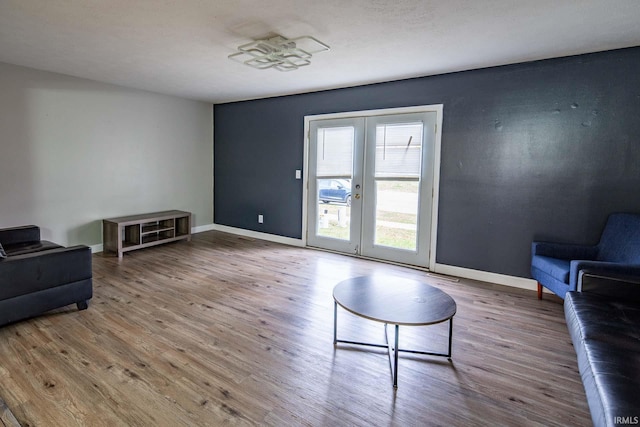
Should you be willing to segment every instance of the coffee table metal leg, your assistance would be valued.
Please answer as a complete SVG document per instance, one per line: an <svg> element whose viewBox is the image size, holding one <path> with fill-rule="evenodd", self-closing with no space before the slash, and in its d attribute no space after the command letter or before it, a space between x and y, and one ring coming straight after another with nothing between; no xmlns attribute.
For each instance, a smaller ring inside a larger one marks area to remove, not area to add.
<svg viewBox="0 0 640 427"><path fill-rule="evenodd" d="M451 359L452 353L452 335L453 321L453 317L449 319L449 334L448 353L448 358Z"/></svg>
<svg viewBox="0 0 640 427"><path fill-rule="evenodd" d="M387 345L389 361L392 379L393 381L393 387L397 389L397 379L399 352L399 325L395 325L395 334L394 344L393 348L388 338L388 324L385 324L385 338Z"/></svg>
<svg viewBox="0 0 640 427"><path fill-rule="evenodd" d="M453 317L449 319L449 328L448 351L447 353L443 353L402 349L399 348L399 325L395 324L395 334L394 345L392 345L388 337L388 324L384 323L386 345L379 344L344 340L337 340L337 308L338 304L334 300L334 345L341 343L366 346L382 348L387 348L391 373L393 382L393 387L398 388L398 376L399 352L446 357L451 361L452 349L452 341Z"/></svg>
<svg viewBox="0 0 640 427"><path fill-rule="evenodd" d="M399 346L399 325L395 325L395 339L394 362L394 369L393 388L397 388L398 384L397 379L398 381L398 368Z"/></svg>
<svg viewBox="0 0 640 427"><path fill-rule="evenodd" d="M333 342L335 346L337 343L337 302L334 301L334 338Z"/></svg>

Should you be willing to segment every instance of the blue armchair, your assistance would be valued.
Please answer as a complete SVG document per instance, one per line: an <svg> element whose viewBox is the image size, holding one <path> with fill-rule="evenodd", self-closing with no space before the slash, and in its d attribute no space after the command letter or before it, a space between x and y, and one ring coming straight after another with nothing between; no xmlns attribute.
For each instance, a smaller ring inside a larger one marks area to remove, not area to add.
<svg viewBox="0 0 640 427"><path fill-rule="evenodd" d="M542 288L545 287L564 299L566 293L577 289L578 276L581 271L604 275L611 274L640 277L640 214L614 213L609 216L605 228L597 245L592 246L539 242L533 242L532 249L531 276L538 282L538 298L542 299Z"/></svg>

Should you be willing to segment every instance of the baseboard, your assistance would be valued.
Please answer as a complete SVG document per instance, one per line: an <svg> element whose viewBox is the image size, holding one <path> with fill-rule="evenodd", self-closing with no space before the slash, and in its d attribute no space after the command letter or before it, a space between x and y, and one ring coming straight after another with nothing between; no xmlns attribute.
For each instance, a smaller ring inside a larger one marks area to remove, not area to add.
<svg viewBox="0 0 640 427"><path fill-rule="evenodd" d="M290 238L276 235L248 230L217 224L213 224L212 230L214 230L247 237L258 239L300 247L305 247L301 239Z"/></svg>
<svg viewBox="0 0 640 427"><path fill-rule="evenodd" d="M202 232L211 231L215 229L215 224L207 224L200 226L192 227L191 232L192 234L196 234Z"/></svg>
<svg viewBox="0 0 640 427"><path fill-rule="evenodd" d="M531 279L488 272L436 263L433 272L437 273L486 282L534 291L537 290L537 283L535 280Z"/></svg>
<svg viewBox="0 0 640 427"><path fill-rule="evenodd" d="M90 245L91 251L93 253L103 252L103 244L98 244L94 245Z"/></svg>

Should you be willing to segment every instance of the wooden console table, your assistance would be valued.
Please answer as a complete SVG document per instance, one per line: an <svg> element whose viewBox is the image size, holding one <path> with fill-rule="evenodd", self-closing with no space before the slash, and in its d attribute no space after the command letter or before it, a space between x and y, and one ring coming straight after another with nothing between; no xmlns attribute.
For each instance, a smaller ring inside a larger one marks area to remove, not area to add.
<svg viewBox="0 0 640 427"><path fill-rule="evenodd" d="M124 252L184 239L191 241L191 213L177 210L167 211L103 219L103 250L117 253L119 258L123 257Z"/></svg>

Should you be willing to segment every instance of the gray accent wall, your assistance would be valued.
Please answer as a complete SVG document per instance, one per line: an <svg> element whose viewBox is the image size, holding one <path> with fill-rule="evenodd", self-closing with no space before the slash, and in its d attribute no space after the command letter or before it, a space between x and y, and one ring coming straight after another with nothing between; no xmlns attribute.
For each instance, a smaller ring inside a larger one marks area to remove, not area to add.
<svg viewBox="0 0 640 427"><path fill-rule="evenodd" d="M82 244L97 245L102 243L101 219L110 217L178 208L193 212L194 226L208 225L213 223L213 121L211 104L140 91L42 71L0 63L0 228L34 223L41 226L43 238L65 245Z"/></svg>
<svg viewBox="0 0 640 427"><path fill-rule="evenodd" d="M435 104L444 104L437 249L437 263L514 276L529 277L530 246L533 239L592 244L596 242L609 212L640 212L640 47L343 89L251 101L214 105L215 223L223 225L301 239L303 182L295 179L295 169L302 169L304 144L303 128L305 115ZM264 214L265 224L257 224L257 213ZM255 71L257 76L274 71Z"/></svg>

